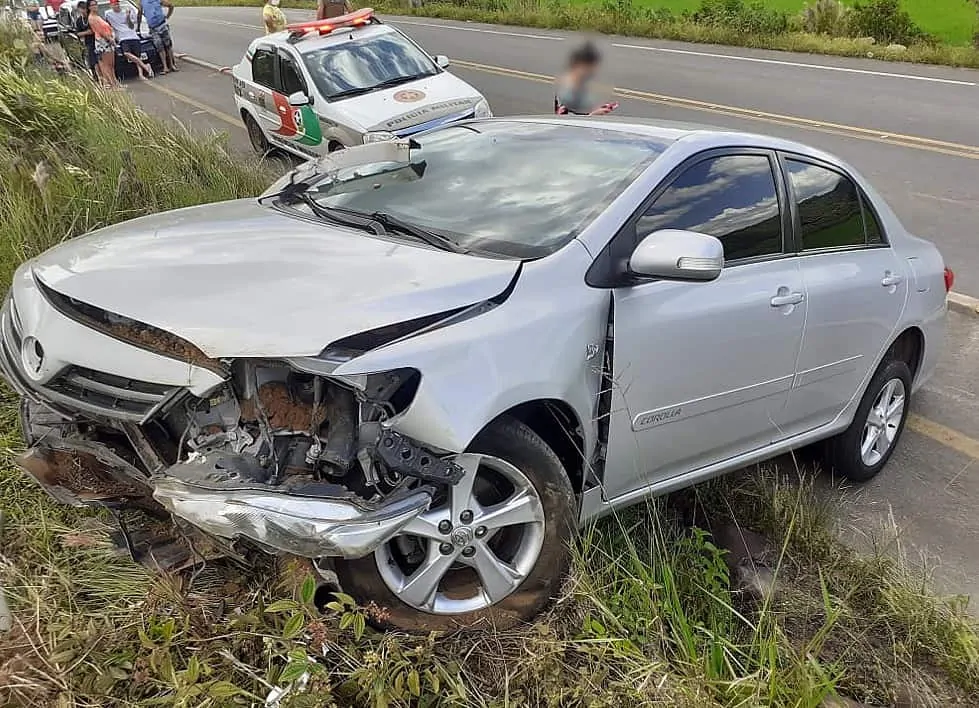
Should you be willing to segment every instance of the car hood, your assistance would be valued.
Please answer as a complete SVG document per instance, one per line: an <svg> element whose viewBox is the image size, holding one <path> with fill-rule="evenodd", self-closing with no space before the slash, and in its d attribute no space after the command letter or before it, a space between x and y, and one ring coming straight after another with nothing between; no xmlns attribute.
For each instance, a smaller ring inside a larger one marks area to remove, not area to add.
<svg viewBox="0 0 979 708"><path fill-rule="evenodd" d="M397 131L441 118L471 113L482 97L476 89L448 72L444 71L434 76L344 100L333 104L357 124L367 126L369 131Z"/></svg>
<svg viewBox="0 0 979 708"><path fill-rule="evenodd" d="M421 245L375 237L362 232L292 217L250 199L189 208L136 219L73 239L39 256L30 264L36 278L57 292L97 307L163 329L192 343L212 358L314 356L335 340L363 331L481 302L505 290L520 266L517 262L440 251Z"/></svg>

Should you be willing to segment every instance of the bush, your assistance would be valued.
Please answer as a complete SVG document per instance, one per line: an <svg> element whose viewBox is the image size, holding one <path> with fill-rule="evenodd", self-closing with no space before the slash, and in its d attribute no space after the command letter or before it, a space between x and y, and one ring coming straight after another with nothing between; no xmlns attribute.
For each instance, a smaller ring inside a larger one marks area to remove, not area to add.
<svg viewBox="0 0 979 708"><path fill-rule="evenodd" d="M895 43L907 45L928 40L928 35L918 26L901 6L899 0L858 0L854 5L851 21L851 30L855 35L872 37L880 43L885 44Z"/></svg>
<svg viewBox="0 0 979 708"><path fill-rule="evenodd" d="M703 0L701 5L690 17L695 23L707 26L729 29L740 33L760 35L774 35L786 32L790 24L787 13L769 8L759 0L747 4L742 0Z"/></svg>
<svg viewBox="0 0 979 708"><path fill-rule="evenodd" d="M836 37L847 36L850 30L851 9L838 0L818 0L814 3L806 6L802 13L802 23L804 31L815 34L823 34Z"/></svg>

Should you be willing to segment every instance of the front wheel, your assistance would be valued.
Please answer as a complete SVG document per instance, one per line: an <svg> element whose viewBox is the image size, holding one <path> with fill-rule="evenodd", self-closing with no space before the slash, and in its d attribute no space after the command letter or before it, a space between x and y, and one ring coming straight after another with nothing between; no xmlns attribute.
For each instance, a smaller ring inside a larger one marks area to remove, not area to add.
<svg viewBox="0 0 979 708"><path fill-rule="evenodd" d="M433 500L432 507L369 557L351 561L337 561L336 570L342 589L363 605L373 602L379 609L372 620L381 627L413 632L489 627L502 629L534 618L558 592L568 569L570 540L574 530L574 494L564 469L552 449L527 426L513 418L500 418L478 436L468 451L455 459L467 472L461 481Z"/></svg>
<svg viewBox="0 0 979 708"><path fill-rule="evenodd" d="M850 426L846 431L828 442L829 462L838 472L852 481L861 482L869 481L879 473L892 455L904 428L909 411L912 376L908 363L900 360L892 359L883 362L867 388Z"/></svg>

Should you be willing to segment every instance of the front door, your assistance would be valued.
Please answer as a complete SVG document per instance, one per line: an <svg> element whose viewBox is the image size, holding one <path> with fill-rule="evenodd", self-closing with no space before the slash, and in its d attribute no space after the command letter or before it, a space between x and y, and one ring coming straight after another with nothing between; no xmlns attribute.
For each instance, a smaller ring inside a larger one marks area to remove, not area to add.
<svg viewBox="0 0 979 708"><path fill-rule="evenodd" d="M872 209L852 179L834 168L811 160L786 155L782 157L791 198L795 206L795 226L798 237L799 260L808 298L807 327L785 423L792 432L803 432L832 422L862 387L887 343L892 340L908 297L909 279L906 263L893 252Z"/></svg>
<svg viewBox="0 0 979 708"><path fill-rule="evenodd" d="M794 374L806 316L806 303L798 260L785 253L783 236L790 222L780 206L786 197L776 175L774 154L762 151L708 156L684 169L635 221L635 242L660 229L686 229L716 236L724 243L726 264L719 279L708 283L654 281L618 288L613 293L613 398L605 478L607 498L613 498L767 445L784 437L780 425Z"/></svg>

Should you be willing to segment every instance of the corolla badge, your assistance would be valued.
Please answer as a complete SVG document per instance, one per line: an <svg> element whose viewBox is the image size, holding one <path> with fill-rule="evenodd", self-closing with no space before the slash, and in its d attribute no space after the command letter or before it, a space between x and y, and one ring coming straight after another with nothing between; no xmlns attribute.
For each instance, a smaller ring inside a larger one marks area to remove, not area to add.
<svg viewBox="0 0 979 708"><path fill-rule="evenodd" d="M39 381L44 377L45 367L45 352L39 340L32 336L28 336L23 340L21 348L21 354L22 364L26 373L32 380Z"/></svg>
<svg viewBox="0 0 979 708"><path fill-rule="evenodd" d="M408 89L406 90L399 91L393 95L393 99L398 102L407 103L416 102L424 99L426 94L420 91Z"/></svg>

